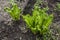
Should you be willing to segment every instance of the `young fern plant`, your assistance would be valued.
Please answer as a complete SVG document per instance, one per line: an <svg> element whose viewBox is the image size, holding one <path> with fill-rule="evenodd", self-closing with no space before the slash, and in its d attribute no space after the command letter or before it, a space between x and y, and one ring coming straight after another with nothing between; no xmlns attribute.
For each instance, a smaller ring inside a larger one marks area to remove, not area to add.
<svg viewBox="0 0 60 40"><path fill-rule="evenodd" d="M12 6L12 8L7 7L3 9L10 14L11 18L15 21L20 20L20 15L21 9L19 9L16 3L12 2L10 3Z"/></svg>
<svg viewBox="0 0 60 40"><path fill-rule="evenodd" d="M52 22L53 18L53 14L48 15L46 12L47 8L45 8L41 9L37 6L36 5L32 13L32 15L31 17L28 13L26 16L24 14L23 17L24 19L28 28L35 34L40 33L42 35L46 34L49 29L49 26Z"/></svg>

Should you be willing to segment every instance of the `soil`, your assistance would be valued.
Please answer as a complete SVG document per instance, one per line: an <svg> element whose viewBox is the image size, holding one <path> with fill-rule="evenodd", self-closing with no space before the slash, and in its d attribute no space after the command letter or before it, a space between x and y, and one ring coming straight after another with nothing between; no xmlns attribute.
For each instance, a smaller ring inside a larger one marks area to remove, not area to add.
<svg viewBox="0 0 60 40"><path fill-rule="evenodd" d="M9 7L10 5L9 6L9 1L7 0L0 0L0 40L37 40L37 35L34 35L30 30L26 28L26 25L22 18L22 16L20 20L16 22L15 20L15 22L11 20L10 16L9 15L9 14L4 11L4 7ZM46 0L50 9L49 8L48 13L53 13L54 15L54 20L53 20L50 30L51 28L51 34L53 39L56 40L60 40L60 11L56 10L54 10L55 6L56 6L56 2L59 2L59 0L58 1L54 0L56 1L52 0L53 1L49 0L48 1ZM31 11L36 1L34 0L30 1L32 0L22 0L24 1L20 0L21 1L17 0L17 3L20 8L21 6L21 8L23 12L23 13L27 14L25 13L30 13L31 15ZM49 40L48 38L47 40ZM50 40L52 40L51 38Z"/></svg>

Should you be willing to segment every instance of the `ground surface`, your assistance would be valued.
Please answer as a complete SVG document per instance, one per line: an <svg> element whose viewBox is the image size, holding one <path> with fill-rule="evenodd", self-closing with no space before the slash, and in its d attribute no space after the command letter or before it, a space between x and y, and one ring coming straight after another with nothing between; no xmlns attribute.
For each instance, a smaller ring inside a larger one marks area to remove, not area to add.
<svg viewBox="0 0 60 40"><path fill-rule="evenodd" d="M19 22L12 22L10 16L8 15L8 13L5 12L4 10L4 7L11 6L9 5L9 1L8 0L0 0L0 40L36 40L36 36L32 34L31 32L27 30L26 26L25 25L22 19ZM51 24L52 38L54 38L55 40L60 40L60 12L56 11L53 10L55 6L55 4L56 2L53 1L53 2L48 1L49 4L48 5L49 5L49 8L50 8L49 13L51 13L52 12L54 14L54 19L52 25ZM26 11L26 12L24 11L25 9L30 11L30 9L29 8L32 8L33 6L32 4L35 4L31 2L34 2L34 1L29 1L29 0L26 0L21 3L21 7L23 11L26 13L28 13L28 11ZM28 4L30 4L31 6L29 7ZM19 2L18 5L20 6ZM25 6L27 7L25 8ZM27 3L29 3L27 4ZM28 2L29 1L29 2ZM54 3L53 2L54 2ZM28 8L28 9L27 8ZM49 40L49 39L48 40Z"/></svg>

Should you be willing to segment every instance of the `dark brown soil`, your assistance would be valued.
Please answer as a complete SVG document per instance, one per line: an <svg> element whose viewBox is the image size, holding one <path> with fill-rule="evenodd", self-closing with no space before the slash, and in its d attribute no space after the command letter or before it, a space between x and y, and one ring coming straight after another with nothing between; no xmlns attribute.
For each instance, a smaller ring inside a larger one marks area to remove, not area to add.
<svg viewBox="0 0 60 40"><path fill-rule="evenodd" d="M0 40L37 40L37 35L34 35L31 31L26 28L26 24L24 22L22 18L20 18L22 19L17 22L13 22L10 17L9 14L4 11L4 7L10 6L9 3L9 1L7 0L0 0ZM51 37L55 40L60 40L60 11L56 10L54 10L55 6L56 6L56 2L59 2L59 0L58 1L54 0L47 0L49 1L46 0L44 1L47 1L48 5L50 9L48 11L49 14L52 13L54 14L54 18L53 22L51 26L51 34L52 36ZM36 1L34 0L30 1L32 0L22 0L24 1L20 0L20 3L19 0L17 0L18 2L17 3L20 8L21 6L21 8L23 12L23 14L26 13L24 14L29 13L31 14L31 11ZM48 38L47 40L49 40ZM52 40L51 38L50 40Z"/></svg>

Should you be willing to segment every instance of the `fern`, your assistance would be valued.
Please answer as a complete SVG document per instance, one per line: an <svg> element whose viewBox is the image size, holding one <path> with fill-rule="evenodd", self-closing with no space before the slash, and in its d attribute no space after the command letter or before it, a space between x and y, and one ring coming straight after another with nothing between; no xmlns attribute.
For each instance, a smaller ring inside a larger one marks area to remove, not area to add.
<svg viewBox="0 0 60 40"><path fill-rule="evenodd" d="M12 2L12 4L11 2L12 8L7 7L3 9L5 10L5 11L9 13L12 18L12 19L16 21L20 19L20 15L21 9L19 9L16 3Z"/></svg>
<svg viewBox="0 0 60 40"><path fill-rule="evenodd" d="M46 13L47 8L41 9L37 6L36 5L32 13L34 15L30 16L28 13L26 16L24 14L23 17L26 23L28 28L35 34L39 33L38 32L43 35L43 34L47 33L47 32L49 28L49 26L52 22L53 18L53 14L49 15Z"/></svg>

